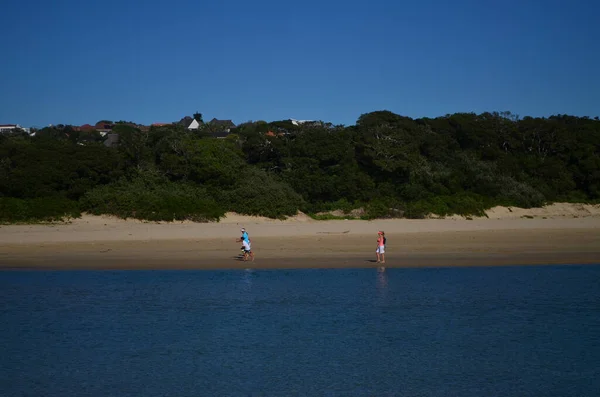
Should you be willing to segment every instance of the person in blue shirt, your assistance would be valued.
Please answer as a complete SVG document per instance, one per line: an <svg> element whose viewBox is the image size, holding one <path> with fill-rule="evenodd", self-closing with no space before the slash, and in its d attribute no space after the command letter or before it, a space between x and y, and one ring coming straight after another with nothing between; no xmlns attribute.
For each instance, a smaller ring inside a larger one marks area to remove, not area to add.
<svg viewBox="0 0 600 397"><path fill-rule="evenodd" d="M241 240L246 241L249 243L250 243L249 237L247 232L244 227L243 229L242 227L241 231L242 233Z"/></svg>
<svg viewBox="0 0 600 397"><path fill-rule="evenodd" d="M254 254L251 250L251 242L249 238L249 236L245 228L241 229L242 234L239 240L236 241L241 242L242 242L242 246L241 248L243 255L244 261L245 261L250 257L253 262L254 258Z"/></svg>

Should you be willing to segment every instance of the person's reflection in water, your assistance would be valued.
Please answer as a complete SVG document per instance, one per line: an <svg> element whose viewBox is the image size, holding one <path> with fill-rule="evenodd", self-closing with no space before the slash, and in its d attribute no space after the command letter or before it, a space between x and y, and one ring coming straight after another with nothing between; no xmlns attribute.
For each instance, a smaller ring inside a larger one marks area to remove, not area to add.
<svg viewBox="0 0 600 397"><path fill-rule="evenodd" d="M235 296L237 303L236 310L239 310L239 320L242 322L251 322L255 314L256 310L255 303L256 305L256 300L255 279L257 275L253 269L247 268L242 270L242 273L238 279L237 292L236 290Z"/></svg>
<svg viewBox="0 0 600 397"><path fill-rule="evenodd" d="M246 268L243 272L242 283L244 287L245 290L249 291L251 290L253 279L252 281L254 271L250 268Z"/></svg>
<svg viewBox="0 0 600 397"><path fill-rule="evenodd" d="M388 286L388 276L387 272L382 271L378 271L377 274L377 289L382 297L386 295L387 294Z"/></svg>

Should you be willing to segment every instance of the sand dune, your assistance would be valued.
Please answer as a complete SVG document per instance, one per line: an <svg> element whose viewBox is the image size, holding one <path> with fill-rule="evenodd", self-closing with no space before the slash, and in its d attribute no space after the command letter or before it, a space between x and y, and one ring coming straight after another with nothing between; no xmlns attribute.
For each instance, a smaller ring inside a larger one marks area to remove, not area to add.
<svg viewBox="0 0 600 397"><path fill-rule="evenodd" d="M524 209L516 207L495 207L485 212L489 219L513 219L526 217L541 218L550 218L554 219L559 218L600 217L600 205L579 204L561 203L554 203L554 204L539 208Z"/></svg>

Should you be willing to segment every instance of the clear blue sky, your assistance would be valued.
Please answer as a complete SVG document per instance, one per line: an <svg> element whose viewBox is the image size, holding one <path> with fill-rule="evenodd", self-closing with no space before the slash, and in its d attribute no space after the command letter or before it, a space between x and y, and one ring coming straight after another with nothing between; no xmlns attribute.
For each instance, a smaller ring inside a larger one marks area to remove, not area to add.
<svg viewBox="0 0 600 397"><path fill-rule="evenodd" d="M519 115L544 116L559 114L600 117L600 2L591 0L524 0L518 1L454 0L389 1L375 0L298 1L266 0L164 1L2 0L2 20L0 78L0 124L18 123L24 126L94 123L101 119L128 120L140 123L172 122L199 110L207 118L231 119L237 124L248 120L315 119L350 125L363 113L383 109L411 117L434 117L456 112L510 111Z"/></svg>

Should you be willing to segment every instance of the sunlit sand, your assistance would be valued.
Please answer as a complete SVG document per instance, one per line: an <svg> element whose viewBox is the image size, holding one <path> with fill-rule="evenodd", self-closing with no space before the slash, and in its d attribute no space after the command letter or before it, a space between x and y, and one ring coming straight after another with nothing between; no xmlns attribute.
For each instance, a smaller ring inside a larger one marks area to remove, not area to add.
<svg viewBox="0 0 600 397"><path fill-rule="evenodd" d="M542 209L495 208L489 211L487 218L466 219L461 217L416 220L398 219L366 221L354 220L316 221L303 214L283 221L229 214L219 223L197 223L189 222L157 223L86 215L69 223L50 225L12 225L0 227L0 266L7 268L50 268L93 269L197 268L201 269L228 268L249 268L366 267L379 268L375 255L377 230L385 230L387 239L385 268L425 266L474 266L540 264L577 264L600 263L600 206L569 204L556 204ZM253 263L241 261L239 257L240 244L236 242L242 226L248 230L256 258Z"/></svg>

